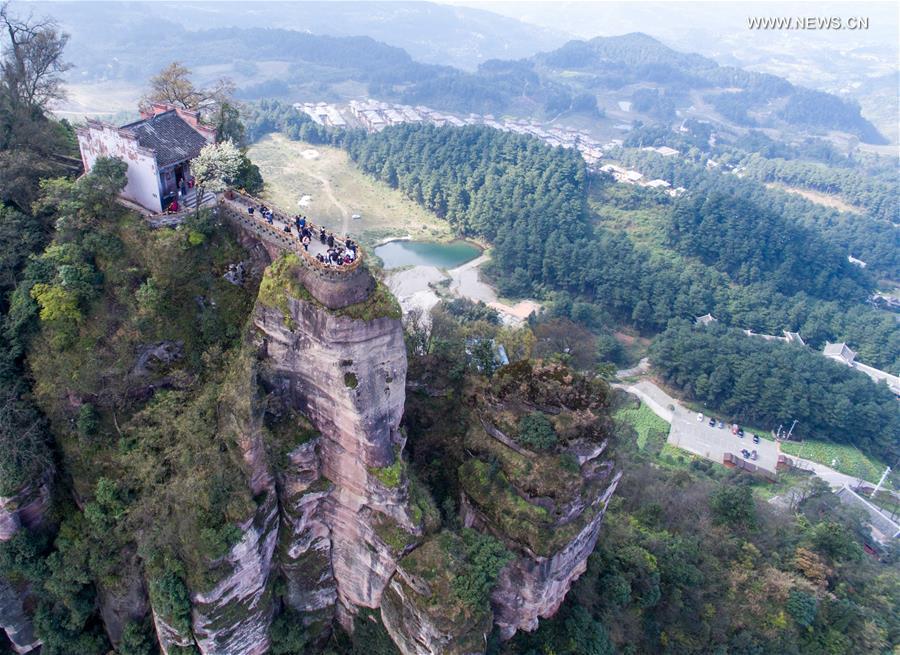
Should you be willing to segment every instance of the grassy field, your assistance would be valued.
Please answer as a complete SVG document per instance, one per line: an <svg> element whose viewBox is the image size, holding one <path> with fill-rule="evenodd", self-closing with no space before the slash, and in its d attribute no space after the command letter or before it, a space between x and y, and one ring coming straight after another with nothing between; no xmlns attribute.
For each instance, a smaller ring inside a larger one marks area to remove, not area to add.
<svg viewBox="0 0 900 655"><path fill-rule="evenodd" d="M803 442L782 442L781 449L785 454L798 456L819 463L829 466L843 473L864 479L876 483L885 468L883 464L867 456L852 446L811 440L807 440Z"/></svg>
<svg viewBox="0 0 900 655"><path fill-rule="evenodd" d="M660 418L648 407L643 403L637 408L627 408L619 410L615 415L616 420L622 420L630 424L637 431L637 444L639 448L643 450L647 443L648 436L653 432L661 432L667 435L669 431L669 423Z"/></svg>
<svg viewBox="0 0 900 655"><path fill-rule="evenodd" d="M266 184L263 197L285 211L304 213L314 221L341 232L347 231L367 245L389 237L410 236L417 239L442 240L452 238L448 224L414 203L398 191L368 177L356 168L345 152L339 149L293 141L275 133L262 139L248 149L251 160L259 166ZM360 219L351 219L354 214L362 215ZM306 205L299 204L306 195Z"/></svg>

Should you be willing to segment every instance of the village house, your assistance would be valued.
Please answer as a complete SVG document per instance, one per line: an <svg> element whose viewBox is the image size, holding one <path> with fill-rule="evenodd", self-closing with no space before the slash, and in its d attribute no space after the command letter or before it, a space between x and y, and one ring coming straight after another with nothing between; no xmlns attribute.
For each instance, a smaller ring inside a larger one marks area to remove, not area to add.
<svg viewBox="0 0 900 655"><path fill-rule="evenodd" d="M88 120L85 125L76 131L85 172L89 172L99 157L117 157L128 165L126 185L120 196L153 213L159 213L169 208L176 199L182 206L190 202L189 196L194 192L189 164L204 146L215 141L215 130L201 123L197 112L186 110L162 103L155 103L141 113L141 120L118 127L95 120Z"/></svg>

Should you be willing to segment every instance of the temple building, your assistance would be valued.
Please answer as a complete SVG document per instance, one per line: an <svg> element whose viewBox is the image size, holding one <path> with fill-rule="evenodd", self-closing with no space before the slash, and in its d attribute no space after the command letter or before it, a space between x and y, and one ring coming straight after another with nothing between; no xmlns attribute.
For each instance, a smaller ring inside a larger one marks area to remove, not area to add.
<svg viewBox="0 0 900 655"><path fill-rule="evenodd" d="M122 197L156 214L170 208L176 199L181 206L189 205L194 192L190 164L204 146L215 141L215 130L201 123L198 113L162 103L155 103L141 113L141 120L118 127L90 119L77 133L84 169L88 173L99 157L118 157L128 165L127 183L122 193Z"/></svg>

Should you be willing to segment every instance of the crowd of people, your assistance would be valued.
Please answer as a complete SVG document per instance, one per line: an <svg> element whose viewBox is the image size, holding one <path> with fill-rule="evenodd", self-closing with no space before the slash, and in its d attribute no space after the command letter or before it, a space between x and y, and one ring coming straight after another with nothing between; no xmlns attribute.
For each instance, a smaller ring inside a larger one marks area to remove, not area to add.
<svg viewBox="0 0 900 655"><path fill-rule="evenodd" d="M315 225L304 216L298 214L292 218L293 226L286 218L283 227L284 232L291 234L296 233L305 252L309 252L309 248L314 239L318 239L321 244L326 247L326 251L316 253L315 259L324 265L341 266L352 264L358 257L358 244L348 237L342 241L332 232L327 231L324 227ZM252 218L257 211L259 216L269 224L274 226L275 213L270 209L262 204L257 207L250 205L247 209L248 213Z"/></svg>

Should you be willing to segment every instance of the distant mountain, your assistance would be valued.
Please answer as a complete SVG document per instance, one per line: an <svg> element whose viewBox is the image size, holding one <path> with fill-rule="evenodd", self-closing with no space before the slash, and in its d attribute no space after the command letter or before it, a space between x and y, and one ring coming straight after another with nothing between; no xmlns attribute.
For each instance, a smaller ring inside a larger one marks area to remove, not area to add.
<svg viewBox="0 0 900 655"><path fill-rule="evenodd" d="M672 109L693 104L688 92L700 90L706 94L705 100L724 117L739 125L747 127L766 126L781 121L796 126L849 132L870 143L887 143L872 124L861 116L859 106L834 95L794 86L786 80L771 74L748 71L732 66L721 66L711 59L700 55L678 52L646 34L633 33L614 37L600 37L587 41L572 41L553 51L536 55L533 59L552 75L577 72L577 76L570 76L571 84L587 89L620 89L630 84L653 83L659 92L657 97L671 99Z"/></svg>
<svg viewBox="0 0 900 655"><path fill-rule="evenodd" d="M77 64L74 80L125 80L141 86L166 63L178 59L192 68L203 82L225 75L235 80L244 99L264 98L335 100L366 95L460 112L507 113L550 120L568 112L599 117L598 98L630 101L636 114L625 118L667 124L689 111L689 115L744 127L779 127L845 131L873 144L886 141L861 114L858 107L833 95L801 89L774 75L721 65L704 56L679 52L642 33L558 44L558 36L537 35L532 27L476 10L419 3L250 3L245 5L202 3L85 3L43 5L73 34L69 58ZM382 34L419 51L427 41L431 59L453 61L455 53L470 63L500 51L508 56L483 60L474 71L419 61L402 48L381 41ZM555 39L554 48L535 54L536 47ZM368 36L338 36L359 30ZM319 29L332 35L310 33ZM528 57L513 56L528 50Z"/></svg>
<svg viewBox="0 0 900 655"><path fill-rule="evenodd" d="M494 58L519 58L559 46L572 36L563 32L543 28L479 9L442 5L426 2L189 2L39 2L29 3L36 15L44 13L56 16L73 35L69 56L101 51L110 43L122 43L127 36L132 46L151 45L160 35L178 30L200 31L233 27L250 28L276 27L300 32L338 36L368 36L385 43L402 48L423 63L445 64L473 71L481 62Z"/></svg>

